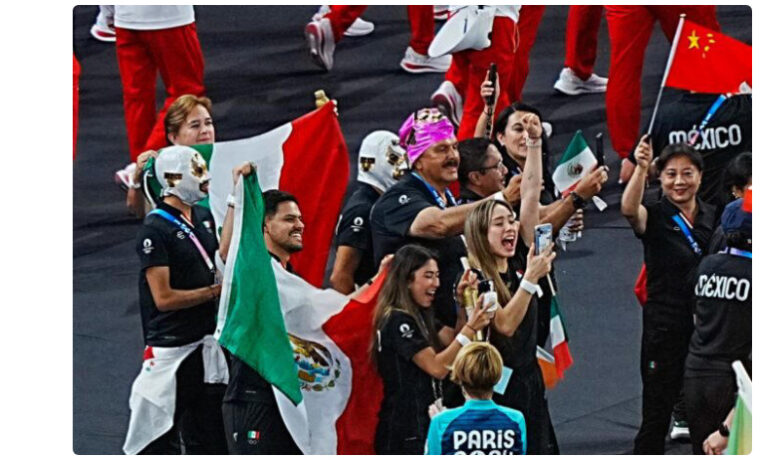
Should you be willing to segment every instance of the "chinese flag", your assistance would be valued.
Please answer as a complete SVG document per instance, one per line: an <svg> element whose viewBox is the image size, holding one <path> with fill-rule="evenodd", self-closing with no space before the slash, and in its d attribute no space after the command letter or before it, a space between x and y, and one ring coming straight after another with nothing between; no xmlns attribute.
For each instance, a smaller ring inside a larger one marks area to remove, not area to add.
<svg viewBox="0 0 768 460"><path fill-rule="evenodd" d="M744 43L689 21L684 21L678 40L665 86L705 93L739 93L741 84L745 82L752 87L752 48Z"/></svg>

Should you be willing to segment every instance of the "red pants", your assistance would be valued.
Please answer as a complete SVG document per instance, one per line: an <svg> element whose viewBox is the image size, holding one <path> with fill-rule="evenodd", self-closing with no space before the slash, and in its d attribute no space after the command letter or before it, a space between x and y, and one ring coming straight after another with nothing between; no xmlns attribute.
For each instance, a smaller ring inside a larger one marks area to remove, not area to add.
<svg viewBox="0 0 768 460"><path fill-rule="evenodd" d="M73 53L73 160L75 159L76 151L77 134L78 126L79 98L79 77L81 72L81 68L76 58Z"/></svg>
<svg viewBox="0 0 768 460"><path fill-rule="evenodd" d="M596 59L598 34L602 13L602 5L572 5L569 9L566 31L566 51L565 66L573 70L576 75L584 81L591 76Z"/></svg>
<svg viewBox="0 0 768 460"><path fill-rule="evenodd" d="M169 29L141 31L116 28L116 49L123 90L124 108L131 160L135 161L137 156L145 150L162 148L168 144L164 127L164 116L169 106L180 96L186 94L203 95L205 90L203 82L203 57L197 36L195 22L188 25ZM159 70L167 95L164 105L160 112L156 112L156 79Z"/></svg>
<svg viewBox="0 0 768 460"><path fill-rule="evenodd" d="M411 30L411 39L409 44L417 53L426 55L429 47L434 36L434 13L432 5L407 5L408 13ZM333 32L335 43L339 43L343 36L344 31L364 12L367 6L351 5L330 5L331 11L325 16L330 20Z"/></svg>
<svg viewBox="0 0 768 460"><path fill-rule="evenodd" d="M500 88L496 106L496 114L512 103L520 100L523 87L529 71L528 60L544 10L544 6L531 6L527 5L522 7L518 24L506 17L496 17L494 21L490 47L482 50L466 50L454 53L451 66L446 74L446 80L452 82L464 100L462 120L456 137L460 140L474 137L475 127L480 114L484 109L485 103L480 95L480 88L491 63L496 63Z"/></svg>
<svg viewBox="0 0 768 460"><path fill-rule="evenodd" d="M641 78L645 49L650 39L655 21L658 20L666 37L671 41L674 37L680 13L686 13L689 20L717 31L720 29L715 12L715 6L605 6L611 47L610 69L606 98L607 123L614 149L621 158L626 158L637 140L639 134L641 107Z"/></svg>

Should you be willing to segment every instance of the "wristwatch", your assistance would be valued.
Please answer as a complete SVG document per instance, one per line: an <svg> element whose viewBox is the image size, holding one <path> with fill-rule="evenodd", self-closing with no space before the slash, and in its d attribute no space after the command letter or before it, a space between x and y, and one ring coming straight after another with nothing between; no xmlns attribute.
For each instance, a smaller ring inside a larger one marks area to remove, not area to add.
<svg viewBox="0 0 768 460"><path fill-rule="evenodd" d="M572 198L574 207L576 209L584 209L587 205L587 201L582 197L576 193L575 192L571 192L570 194Z"/></svg>
<svg viewBox="0 0 768 460"><path fill-rule="evenodd" d="M724 437L729 437L730 431L727 426L723 423L722 422L718 428L718 432Z"/></svg>

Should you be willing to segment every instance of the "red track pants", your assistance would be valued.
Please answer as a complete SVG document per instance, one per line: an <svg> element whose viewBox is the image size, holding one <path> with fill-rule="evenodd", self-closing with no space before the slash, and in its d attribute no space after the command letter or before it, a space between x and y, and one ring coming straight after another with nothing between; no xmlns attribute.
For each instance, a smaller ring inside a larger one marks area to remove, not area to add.
<svg viewBox="0 0 768 460"><path fill-rule="evenodd" d="M715 15L715 6L684 6L605 6L611 46L610 67L606 98L606 107L608 127L614 149L621 158L626 158L637 140L639 134L641 107L641 78L645 49L650 39L654 24L658 20L666 37L671 41L674 37L681 12L687 14L686 19L717 31L721 30Z"/></svg>
<svg viewBox="0 0 768 460"><path fill-rule="evenodd" d="M496 17L494 21L490 47L482 50L465 50L453 54L453 60L445 79L452 82L464 100L463 114L457 137L461 140L473 137L477 120L485 105L480 93L480 88L491 62L496 62L500 92L496 105L496 114L510 104L520 100L522 92L529 70L529 55L535 41L537 31L544 12L544 6L531 6L527 5L522 7L518 24L506 17Z"/></svg>
<svg viewBox="0 0 768 460"><path fill-rule="evenodd" d="M417 53L426 55L429 47L434 36L434 13L432 5L407 5L408 13L411 30L411 39L409 44ZM359 17L360 17L368 6L350 5L330 5L331 11L325 16L330 20L333 32L335 43L339 43L343 36L344 31Z"/></svg>
<svg viewBox="0 0 768 460"><path fill-rule="evenodd" d="M576 75L584 81L591 76L596 59L597 47L597 42L603 6L599 5L570 5L566 29L566 51L565 66L573 70Z"/></svg>
<svg viewBox="0 0 768 460"><path fill-rule="evenodd" d="M163 30L133 30L116 28L116 49L123 90L124 109L131 160L135 161L137 156L145 150L162 148L168 144L164 127L164 116L169 106L180 96L186 94L203 95L205 90L203 82L203 56L197 36L195 23L187 25ZM167 95L164 105L160 112L156 112L156 81L158 70L164 83Z"/></svg>

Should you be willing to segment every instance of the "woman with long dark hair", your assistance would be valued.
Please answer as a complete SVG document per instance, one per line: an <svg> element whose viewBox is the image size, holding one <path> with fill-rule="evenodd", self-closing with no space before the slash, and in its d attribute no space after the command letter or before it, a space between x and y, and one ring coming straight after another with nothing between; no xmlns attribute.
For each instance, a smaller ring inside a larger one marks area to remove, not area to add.
<svg viewBox="0 0 768 460"><path fill-rule="evenodd" d="M448 374L454 359L462 346L469 343L477 332L489 324L488 307L476 306L467 320L460 315L455 330L439 323L434 316L432 305L440 282L436 256L427 249L417 245L406 245L398 250L390 264L387 279L380 293L374 319L374 334L372 338L371 355L384 382L384 397L379 415L375 444L376 454L423 454L430 419L429 406L442 398L442 381Z"/></svg>

